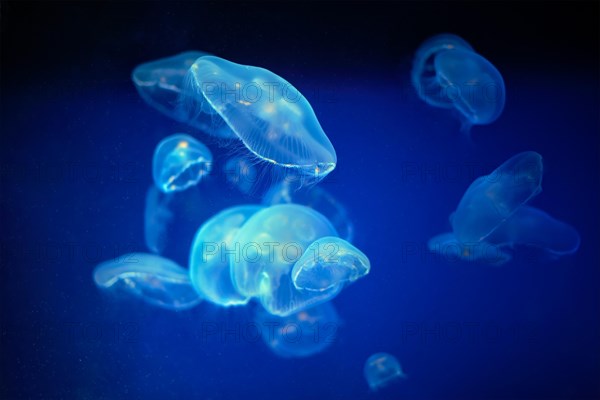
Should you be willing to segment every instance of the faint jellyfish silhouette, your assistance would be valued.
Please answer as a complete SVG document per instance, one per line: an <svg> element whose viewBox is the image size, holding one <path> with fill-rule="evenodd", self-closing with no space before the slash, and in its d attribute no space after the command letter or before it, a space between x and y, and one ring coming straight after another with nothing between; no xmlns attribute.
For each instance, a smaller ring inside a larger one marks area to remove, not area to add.
<svg viewBox="0 0 600 400"><path fill-rule="evenodd" d="M412 81L420 97L429 104L437 107L452 108L459 112L462 123L462 130L468 133L472 125L479 124L488 124L494 122L503 111L505 102L505 86L502 76L494 66L486 59L475 52L467 42L457 36L449 34L441 34L433 37L423 43L416 53L412 73Z"/></svg>
<svg viewBox="0 0 600 400"><path fill-rule="evenodd" d="M234 253L236 247L233 240L238 231L248 219L263 207L255 205L245 205L232 207L218 213L203 224L196 233L190 256L190 264L189 268L191 281L198 292L206 299L220 306L244 305L249 301L250 297L239 294L232 284L230 268L230 257L240 257Z"/></svg>
<svg viewBox="0 0 600 400"><path fill-rule="evenodd" d="M202 94L209 104L225 121L241 140L245 146L258 161L263 161L294 172L309 182L314 182L323 178L335 168L337 161L335 150L321 127L311 106L298 90L282 78L266 69L238 64L213 56L204 56L197 60L190 69L188 81L190 92Z"/></svg>
<svg viewBox="0 0 600 400"><path fill-rule="evenodd" d="M257 172L255 167L251 161L246 158L240 156L236 156L229 159L224 166L224 171L227 181L233 186L240 190L242 193L247 194L251 192L257 180Z"/></svg>
<svg viewBox="0 0 600 400"><path fill-rule="evenodd" d="M318 186L313 186L297 188L295 181L287 179L272 186L263 198L263 204L267 205L286 204L293 203L303 205L314 209L325 216L333 225L341 238L350 242L354 239L354 225L348 215L347 208L330 193L324 189Z"/></svg>
<svg viewBox="0 0 600 400"><path fill-rule="evenodd" d="M168 229L173 220L174 215L170 208L172 197L170 193L164 193L160 191L152 184L147 191L145 204L144 223L144 230L145 242L148 249L154 253L160 254L164 251L168 241Z"/></svg>
<svg viewBox="0 0 600 400"><path fill-rule="evenodd" d="M332 303L326 302L290 315L286 317L280 317L273 315L261 308L257 309L255 320L264 342L276 356L286 358L300 358L312 356L325 350L336 340L336 335L340 324L338 315Z"/></svg>
<svg viewBox="0 0 600 400"><path fill-rule="evenodd" d="M153 254L137 253L132 253L121 256L114 260L107 261L100 264L94 269L94 281L99 288L113 292L124 292L138 297L146 302L166 309L181 310L190 308L200 303L201 298L192 285L186 270L170 260Z"/></svg>
<svg viewBox="0 0 600 400"><path fill-rule="evenodd" d="M211 171L212 165L212 154L208 148L203 144L190 136L185 134L176 134L167 137L158 144L154 153L153 164L153 176L155 185L162 191L166 193L185 190L191 186L195 185L206 175Z"/></svg>
<svg viewBox="0 0 600 400"><path fill-rule="evenodd" d="M511 255L503 249L503 246L497 245L487 242L480 242L464 244L457 240L453 232L448 232L436 236L428 241L428 247L431 252L438 254L447 262L453 262L459 260L472 262L476 261L498 266L504 264L512 259Z"/></svg>
<svg viewBox="0 0 600 400"><path fill-rule="evenodd" d="M364 375L371 390L376 391L388 385L399 378L406 378L397 359L393 355L382 352L371 355L367 360L364 367Z"/></svg>
<svg viewBox="0 0 600 400"><path fill-rule="evenodd" d="M366 255L345 240L335 237L324 237L313 242L295 264L292 270L292 280L296 289L321 292L351 283L368 274L370 270L370 262Z"/></svg>
<svg viewBox="0 0 600 400"><path fill-rule="evenodd" d="M501 165L489 175L478 178L472 183L463 196L456 210L450 218L452 227L457 239L463 243L473 243L482 241L513 214L519 207L541 192L541 184L543 172L542 158L537 152L529 151L515 155Z"/></svg>
<svg viewBox="0 0 600 400"><path fill-rule="evenodd" d="M141 97L145 100L147 104L174 120L187 124L209 134L223 138L232 138L236 137L229 127L220 120L211 109L202 109L198 106L194 108L193 104L201 104L206 102L198 94L186 91L186 79L188 71L195 61L207 53L197 51L190 51L142 64L135 68L132 74L132 80Z"/></svg>

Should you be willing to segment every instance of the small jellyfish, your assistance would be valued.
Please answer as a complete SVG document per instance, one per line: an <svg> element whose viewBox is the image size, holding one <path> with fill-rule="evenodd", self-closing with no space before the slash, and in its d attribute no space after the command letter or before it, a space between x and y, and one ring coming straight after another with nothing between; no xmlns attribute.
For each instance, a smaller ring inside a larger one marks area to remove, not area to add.
<svg viewBox="0 0 600 400"><path fill-rule="evenodd" d="M466 244L458 241L453 232L447 232L436 236L429 240L428 245L429 250L433 253L439 254L445 261L450 262L458 260L473 262L475 261L498 266L506 263L512 259L512 256L502 248L503 246L497 245L487 242L479 242Z"/></svg>
<svg viewBox="0 0 600 400"><path fill-rule="evenodd" d="M376 391L388 385L399 378L406 378L397 359L393 355L382 352L371 355L367 360L364 367L364 375L371 390Z"/></svg>
<svg viewBox="0 0 600 400"><path fill-rule="evenodd" d="M442 34L425 41L416 53L412 73L412 81L420 97L429 104L439 107L455 109L459 114L463 123L462 130L468 133L472 125L479 124L488 124L494 122L503 111L505 102L505 86L502 76L494 66L486 59L474 51L469 44L459 37L449 34Z"/></svg>
<svg viewBox="0 0 600 400"><path fill-rule="evenodd" d="M205 175L209 174L212 167L212 155L209 149L205 145L188 135L184 134L176 134L165 138L158 144L154 153L153 162L153 178L156 186L165 193L184 190L198 183Z"/></svg>
<svg viewBox="0 0 600 400"><path fill-rule="evenodd" d="M302 256L295 264L292 270L292 280L296 289L321 292L326 291L338 286L353 282L369 273L370 269L370 263L366 255L345 240L335 237L324 237L312 243L306 250Z"/></svg>
<svg viewBox="0 0 600 400"><path fill-rule="evenodd" d="M218 305L224 306L245 305L251 297L240 295L235 289L231 281L230 264L230 256L236 256L230 250L235 249L234 238L240 228L248 219L263 207L255 205L243 205L229 208L217 214L204 223L199 229L195 236L191 251L189 268L191 281L198 292L206 299Z"/></svg>
<svg viewBox="0 0 600 400"><path fill-rule="evenodd" d="M352 243L354 236L354 225L348 214L347 208L330 193L319 186L306 186L298 188L294 185L298 182L288 179L273 185L263 197L263 204L267 205L286 204L293 203L303 205L314 209L325 216L333 225L341 238Z"/></svg>
<svg viewBox="0 0 600 400"><path fill-rule="evenodd" d="M170 260L153 254L137 253L132 253L121 256L116 259L99 264L94 271L94 281L99 288L116 292L125 292L136 296L149 303L166 309L181 310L193 307L201 302L201 298L192 285L186 270Z"/></svg>
<svg viewBox="0 0 600 400"><path fill-rule="evenodd" d="M235 138L236 136L226 124L215 123L215 114L209 110L199 113L199 107L192 107L191 105L205 102L202 97L198 98L198 94L186 91L186 79L188 71L195 61L207 53L197 51L190 51L142 64L135 68L132 74L132 80L141 97L152 107L174 120L185 123L202 131L223 138Z"/></svg>
<svg viewBox="0 0 600 400"><path fill-rule="evenodd" d="M263 340L275 355L285 358L300 358L312 356L325 350L336 340L336 335L340 324L338 314L330 301L298 312L286 317L279 317L271 314L261 308L257 311L255 322L259 329Z"/></svg>
<svg viewBox="0 0 600 400"><path fill-rule="evenodd" d="M515 155L500 166L489 175L478 178L472 183L463 196L456 210L451 217L451 224L457 239L463 243L473 243L485 240L497 227L505 221L522 205L541 192L541 184L543 172L542 158L537 152L529 151Z"/></svg>
<svg viewBox="0 0 600 400"><path fill-rule="evenodd" d="M197 60L190 69L189 83L191 92L201 93L211 106L225 121L241 140L245 146L258 160L295 171L299 176L310 178L311 182L320 180L335 168L337 161L335 150L321 127L311 106L298 90L285 80L272 72L262 68L237 64L218 57L204 56Z"/></svg>
<svg viewBox="0 0 600 400"><path fill-rule="evenodd" d="M240 190L242 193L247 194L251 192L257 180L257 172L253 163L245 157L236 156L229 159L224 166L224 173L228 182L233 186Z"/></svg>
<svg viewBox="0 0 600 400"><path fill-rule="evenodd" d="M144 223L144 230L145 242L148 249L154 253L162 254L168 242L168 229L173 220L174 215L170 208L172 197L170 193L164 193L160 191L153 185L148 188L145 202Z"/></svg>

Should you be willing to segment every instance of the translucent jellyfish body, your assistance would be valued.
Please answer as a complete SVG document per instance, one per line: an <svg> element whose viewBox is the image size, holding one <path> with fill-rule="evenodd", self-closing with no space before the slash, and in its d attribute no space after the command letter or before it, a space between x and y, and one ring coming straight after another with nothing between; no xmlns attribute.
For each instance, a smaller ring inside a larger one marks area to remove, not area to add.
<svg viewBox="0 0 600 400"><path fill-rule="evenodd" d="M135 68L132 74L132 80L141 97L152 107L169 117L177 121L182 122L213 135L224 138L232 138L236 136L227 125L215 120L216 115L209 109L202 110L200 104L204 103L202 96L198 97L198 93L187 91L188 86L186 80L188 71L195 61L207 53L197 51L190 51L142 64Z"/></svg>
<svg viewBox="0 0 600 400"><path fill-rule="evenodd" d="M253 215L264 207L253 205L246 205L229 208L217 214L204 223L197 232L191 249L189 270L192 283L198 292L206 299L218 305L224 306L245 305L251 297L239 294L232 284L230 269L230 256L234 256L235 246L233 241L240 227Z"/></svg>
<svg viewBox="0 0 600 400"><path fill-rule="evenodd" d="M463 123L463 131L468 132L471 126L477 124L489 124L496 120L503 111L505 102L505 86L502 76L494 66L486 59L475 52L469 44L459 37L451 34L441 34L433 37L424 42L416 53L411 74L413 83L420 97L429 104L438 107L455 109L459 114Z"/></svg>
<svg viewBox="0 0 600 400"><path fill-rule="evenodd" d="M336 335L339 325L339 317L330 301L298 312L286 317L279 317L271 314L261 308L257 311L255 322L259 327L263 341L277 356L288 358L299 358L312 356L323 351L336 340Z"/></svg>
<svg viewBox="0 0 600 400"><path fill-rule="evenodd" d="M258 179L255 165L247 158L239 156L236 156L229 159L224 166L224 173L228 182L243 193L246 194L250 193Z"/></svg>
<svg viewBox="0 0 600 400"><path fill-rule="evenodd" d="M326 190L319 186L306 186L298 188L294 180L287 179L272 186L263 198L263 204L267 205L286 204L292 203L306 206L314 209L326 217L333 225L341 238L350 242L354 239L354 225L348 214L346 207L330 193Z"/></svg>
<svg viewBox="0 0 600 400"><path fill-rule="evenodd" d="M202 300L192 285L186 270L170 260L156 255L141 253L130 253L116 259L102 263L94 269L94 281L99 288L115 292L122 292L136 296L149 303L166 309L179 310L191 308Z"/></svg>
<svg viewBox="0 0 600 400"><path fill-rule="evenodd" d="M400 378L406 378L397 359L393 355L382 352L371 355L366 361L364 368L364 375L371 390L375 391L387 386L394 381Z"/></svg>
<svg viewBox="0 0 600 400"><path fill-rule="evenodd" d="M511 255L503 249L503 246L493 244L486 241L466 244L459 241L452 232L448 232L436 236L429 240L428 247L431 252L438 254L447 262L454 262L458 260L472 262L476 261L492 265L500 265L504 264L512 259Z"/></svg>
<svg viewBox="0 0 600 400"><path fill-rule="evenodd" d="M247 149L260 160L294 171L300 175L318 180L330 173L336 167L337 159L335 150L321 127L311 106L298 90L282 78L266 69L238 64L213 56L205 56L197 60L190 69L189 83L191 92L202 94L209 104L226 122L241 140Z"/></svg>
<svg viewBox="0 0 600 400"><path fill-rule="evenodd" d="M165 138L158 145L155 150L153 160L153 177L156 187L165 193L184 190L198 183L203 177L209 173L212 167L212 154L206 146L197 140L186 134L176 134Z"/></svg>
<svg viewBox="0 0 600 400"><path fill-rule="evenodd" d="M520 206L527 202L541 191L541 184L543 172L542 158L537 152L528 151L516 155L505 162L490 174L477 179L472 183L463 196L455 212L451 217L451 224L457 239L464 243L472 243L482 241L513 214Z"/></svg>
<svg viewBox="0 0 600 400"><path fill-rule="evenodd" d="M144 232L145 242L148 249L154 253L162 254L168 242L168 229L173 220L174 215L169 205L172 199L171 195L162 192L153 185L147 191L145 204L144 223Z"/></svg>

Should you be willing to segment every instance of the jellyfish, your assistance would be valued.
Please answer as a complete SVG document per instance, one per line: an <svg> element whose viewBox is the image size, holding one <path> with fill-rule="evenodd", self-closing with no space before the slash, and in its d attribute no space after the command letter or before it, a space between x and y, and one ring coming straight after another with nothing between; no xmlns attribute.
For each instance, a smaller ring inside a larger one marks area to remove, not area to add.
<svg viewBox="0 0 600 400"><path fill-rule="evenodd" d="M325 216L333 225L341 238L351 243L354 236L354 225L348 214L346 207L330 193L319 186L311 186L299 188L295 187L295 181L291 179L287 179L272 186L263 198L263 204L268 205L284 204L293 203L303 205L314 209Z"/></svg>
<svg viewBox="0 0 600 400"><path fill-rule="evenodd" d="M504 109L505 99L505 85L502 77L493 64L483 57L475 52L469 44L459 37L451 34L441 34L433 37L423 43L416 53L412 73L412 81L420 97L429 104L437 107L451 108L457 111L462 121L462 130L468 133L472 125L490 124L498 118Z"/></svg>
<svg viewBox="0 0 600 400"><path fill-rule="evenodd" d="M179 122L185 123L206 133L222 138L235 138L236 136L225 123L218 123L219 117L212 111L206 108L202 110L199 106L193 107L206 102L198 94L187 91L186 79L188 71L195 61L207 53L197 51L189 51L142 64L135 68L132 74L132 80L138 92L147 104L169 117Z"/></svg>
<svg viewBox="0 0 600 400"><path fill-rule="evenodd" d="M166 193L185 190L190 187L197 184L205 175L209 174L212 167L212 155L209 149L205 145L188 135L184 134L176 134L165 138L158 144L155 150L153 160L153 176L155 185L162 191Z"/></svg>
<svg viewBox="0 0 600 400"><path fill-rule="evenodd" d="M543 172L542 156L530 150L513 156L490 174L476 179L466 191L457 208L450 218L453 231L459 241L463 243L473 243L482 241L513 214L519 207L541 192L541 184Z"/></svg>
<svg viewBox="0 0 600 400"><path fill-rule="evenodd" d="M253 163L246 158L239 156L234 156L227 161L224 167L224 171L227 181L233 186L240 190L242 193L247 194L251 192L254 187L254 185L257 181L257 172Z"/></svg>
<svg viewBox="0 0 600 400"><path fill-rule="evenodd" d="M161 254L164 250L168 241L168 229L173 220L174 215L170 207L172 197L170 193L164 193L160 191L153 185L148 188L145 202L144 223L144 232L145 242L148 249L154 253Z"/></svg>
<svg viewBox="0 0 600 400"><path fill-rule="evenodd" d="M205 109L213 108L229 126L256 159L292 171L310 182L319 181L335 168L337 161L335 150L321 127L311 106L298 90L285 80L272 72L262 68L237 64L215 56L205 56L198 59L190 68L188 81L190 92L201 94L208 102L209 106L201 106Z"/></svg>
<svg viewBox="0 0 600 400"><path fill-rule="evenodd" d="M237 291L243 295L256 297L269 313L281 316L287 316L306 308L329 300L336 296L344 286L345 281L338 282L332 281L320 290L297 289L291 277L294 264L301 260L304 266L302 278L311 274L320 279L327 275L319 269L325 264L318 259L312 264L303 255L312 243L319 239L331 236L338 237L335 229L323 215L307 207L293 204L284 204L270 207L255 213L237 233L233 243L239 244L239 257L230 258L232 281ZM311 289L318 288L319 283L315 282L312 287L307 283L302 283ZM333 274L333 276L345 279L343 274ZM364 260L358 256L358 260Z"/></svg>
<svg viewBox="0 0 600 400"><path fill-rule="evenodd" d="M372 355L367 359L364 368L364 375L371 390L376 391L388 385L399 378L406 378L396 357L388 353L380 352Z"/></svg>
<svg viewBox="0 0 600 400"><path fill-rule="evenodd" d="M229 208L217 214L204 223L199 229L195 236L191 251L189 268L191 281L198 292L206 299L221 306L245 305L251 297L239 294L234 287L231 279L230 266L230 256L236 256L233 252L228 250L235 250L234 237L245 222L253 215L264 207L256 205L244 205Z"/></svg>
<svg viewBox="0 0 600 400"><path fill-rule="evenodd" d="M260 307L256 314L255 321L261 333L262 339L275 355L285 358L300 358L312 356L325 350L336 340L336 334L340 324L338 315L332 303L328 302L298 312L286 317L274 316Z"/></svg>
<svg viewBox="0 0 600 400"><path fill-rule="evenodd" d="M429 250L433 253L439 254L446 261L450 262L460 260L472 262L476 261L498 266L506 263L512 259L511 254L506 251L502 246L493 244L486 241L466 244L459 242L453 232L448 232L436 236L429 240L428 245Z"/></svg>
<svg viewBox="0 0 600 400"><path fill-rule="evenodd" d="M201 302L201 298L192 285L186 270L170 260L160 256L142 253L132 253L121 256L116 259L101 263L94 270L94 281L99 288L113 292L124 292L138 297L146 302L163 308L175 310L183 310L193 307Z"/></svg>
<svg viewBox="0 0 600 400"><path fill-rule="evenodd" d="M324 237L313 242L295 264L292 270L292 281L297 290L301 290L321 292L329 290L335 287L353 282L369 273L370 269L370 263L366 255L345 240L335 237Z"/></svg>

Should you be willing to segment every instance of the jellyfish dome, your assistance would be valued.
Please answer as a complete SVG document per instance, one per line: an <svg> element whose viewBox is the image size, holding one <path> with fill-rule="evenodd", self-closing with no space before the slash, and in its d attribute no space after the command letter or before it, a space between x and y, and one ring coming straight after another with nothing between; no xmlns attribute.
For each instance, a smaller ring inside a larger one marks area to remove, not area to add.
<svg viewBox="0 0 600 400"><path fill-rule="evenodd" d="M371 355L366 361L364 368L364 375L371 390L375 391L388 385L392 382L400 378L406 378L396 357L388 353L381 352Z"/></svg>
<svg viewBox="0 0 600 400"><path fill-rule="evenodd" d="M295 171L301 176L319 180L326 176L335 168L337 161L335 150L322 128L310 104L302 94L287 81L268 70L262 68L238 64L215 56L205 56L198 59L191 67L188 81L193 92L200 93L238 136L249 151L260 160Z"/></svg>
<svg viewBox="0 0 600 400"><path fill-rule="evenodd" d="M153 178L156 186L165 193L184 190L196 184L206 175L211 171L212 165L212 154L208 148L203 144L189 135L183 134L176 134L165 138L156 147L153 160Z"/></svg>

